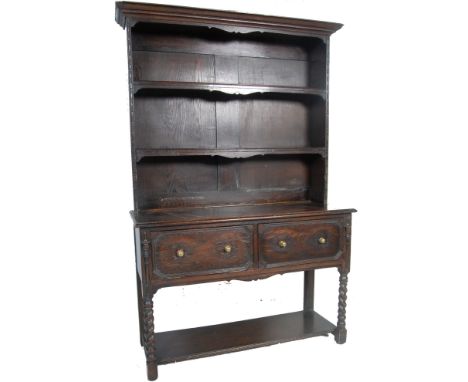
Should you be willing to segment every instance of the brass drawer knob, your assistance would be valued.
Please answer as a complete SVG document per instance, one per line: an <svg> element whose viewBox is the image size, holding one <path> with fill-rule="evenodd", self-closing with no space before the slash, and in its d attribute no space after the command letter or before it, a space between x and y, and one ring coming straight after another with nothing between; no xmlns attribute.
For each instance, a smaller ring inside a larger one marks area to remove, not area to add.
<svg viewBox="0 0 468 382"><path fill-rule="evenodd" d="M327 243L327 239L324 237L320 237L318 240L319 244L325 244Z"/></svg>
<svg viewBox="0 0 468 382"><path fill-rule="evenodd" d="M180 258L184 257L185 255L185 253L183 249L178 249L176 252L176 256Z"/></svg>
<svg viewBox="0 0 468 382"><path fill-rule="evenodd" d="M280 248L285 248L287 246L287 242L284 240L280 240L278 243L278 244Z"/></svg>
<svg viewBox="0 0 468 382"><path fill-rule="evenodd" d="M230 244L226 244L224 247L224 252L229 254L230 253L232 252L232 246Z"/></svg>

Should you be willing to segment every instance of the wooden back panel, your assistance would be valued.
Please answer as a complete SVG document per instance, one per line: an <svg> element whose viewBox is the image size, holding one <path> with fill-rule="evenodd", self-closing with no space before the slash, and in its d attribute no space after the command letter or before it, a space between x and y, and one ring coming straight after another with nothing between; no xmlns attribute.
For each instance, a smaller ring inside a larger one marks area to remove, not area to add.
<svg viewBox="0 0 468 382"><path fill-rule="evenodd" d="M249 204L261 203L312 200L320 203L320 194L317 190L323 190L323 178L315 176L312 170L315 166L320 166L321 157L317 155L289 156L266 156L241 159L231 159L219 157L172 157L144 159L137 165L137 174L138 203L141 209L189 207L204 205Z"/></svg>

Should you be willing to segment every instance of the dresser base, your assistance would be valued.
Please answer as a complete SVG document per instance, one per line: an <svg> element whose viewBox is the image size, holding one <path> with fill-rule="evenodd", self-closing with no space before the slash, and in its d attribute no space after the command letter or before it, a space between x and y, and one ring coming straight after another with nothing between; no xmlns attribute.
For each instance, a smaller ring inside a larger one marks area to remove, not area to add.
<svg viewBox="0 0 468 382"><path fill-rule="evenodd" d="M225 207L156 212L145 215L134 215L141 340L145 350L149 380L157 379L157 366L170 363L244 350L312 337L333 334L336 342L341 345L346 342L346 322L347 288L350 259L351 229L351 214L355 210L317 210L307 204L299 203L293 205L245 207ZM236 279L243 280L257 280L286 272L304 272L303 297L303 310L291 313L196 328L154 333L153 296L161 288L205 282ZM338 318L335 326L314 311L315 269L336 267L339 273ZM251 213L243 215L238 213L246 210Z"/></svg>
<svg viewBox="0 0 468 382"><path fill-rule="evenodd" d="M295 312L234 322L202 327L156 333L156 351L158 364L163 364L228 353L317 336L325 336L335 331L336 326L331 323L314 311L299 311Z"/></svg>

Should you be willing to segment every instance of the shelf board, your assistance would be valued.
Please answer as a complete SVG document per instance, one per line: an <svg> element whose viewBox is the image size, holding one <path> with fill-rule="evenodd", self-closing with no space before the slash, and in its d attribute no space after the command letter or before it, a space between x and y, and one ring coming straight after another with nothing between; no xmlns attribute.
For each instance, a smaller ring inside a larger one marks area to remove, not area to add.
<svg viewBox="0 0 468 382"><path fill-rule="evenodd" d="M334 331L336 327L317 313L312 311L299 311L295 312L235 322L195 328L156 333L156 351L158 363L163 364L222 354L244 350L317 336L326 336Z"/></svg>
<svg viewBox="0 0 468 382"><path fill-rule="evenodd" d="M326 157L326 149L322 147L305 147L303 148L272 148L250 149L170 149L136 149L136 161L139 162L144 157L189 156L218 156L228 158L247 158L255 156L272 155L305 155L316 154Z"/></svg>
<svg viewBox="0 0 468 382"><path fill-rule="evenodd" d="M271 93L288 94L311 95L321 96L322 98L326 98L326 90L306 87L269 86L257 85L218 84L212 83L180 82L158 81L133 81L133 91L135 95L142 90L178 90L215 91L227 94L240 95L246 95L258 93Z"/></svg>
<svg viewBox="0 0 468 382"><path fill-rule="evenodd" d="M331 216L339 214L355 212L355 210L324 210L323 205L310 201L298 201L296 202L288 202L257 204L246 204L211 206L203 206L187 208L165 208L136 211L131 211L131 215L136 226L179 226L185 224L228 223L240 223L263 220L268 221L279 219L302 218L310 218L318 216Z"/></svg>

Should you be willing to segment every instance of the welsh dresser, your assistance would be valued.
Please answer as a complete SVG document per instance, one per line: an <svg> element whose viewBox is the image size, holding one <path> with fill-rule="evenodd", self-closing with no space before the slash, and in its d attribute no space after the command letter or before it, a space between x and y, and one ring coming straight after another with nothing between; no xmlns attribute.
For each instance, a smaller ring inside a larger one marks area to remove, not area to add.
<svg viewBox="0 0 468 382"><path fill-rule="evenodd" d="M134 224L140 341L145 350L148 380L156 380L159 365L333 333L336 343L346 342L345 314L348 272L350 268L351 216L353 209L327 210L328 114L328 85L330 36L343 25L335 23L141 3L117 2L115 19L127 32L134 209L131 213ZM295 312L204 327L154 333L153 296L160 288L226 280L256 280L289 272L304 272L303 309ZM335 325L314 311L314 273L317 268L337 267L339 275L338 321Z"/></svg>

